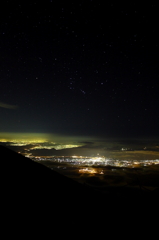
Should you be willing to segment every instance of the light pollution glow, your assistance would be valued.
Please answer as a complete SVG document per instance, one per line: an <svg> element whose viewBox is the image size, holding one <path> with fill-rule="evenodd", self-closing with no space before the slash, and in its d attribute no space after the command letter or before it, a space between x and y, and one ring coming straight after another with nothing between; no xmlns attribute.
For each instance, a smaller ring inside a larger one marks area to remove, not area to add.
<svg viewBox="0 0 159 240"><path fill-rule="evenodd" d="M40 133L18 133L0 132L0 142L5 144L7 146L17 147L21 147L26 146L23 150L19 148L18 152L22 150L22 154L24 149L29 155L33 149L35 155L39 156L44 154L41 150L63 150L68 149L70 150L66 152L61 152L49 151L48 153L45 151L45 156L55 155L68 156L78 155L78 156L89 156L94 157L98 155L103 156L109 159L118 159L119 161L124 160L145 160L149 159L154 160L159 159L159 145L155 144L151 141L151 145L144 142L144 145L140 143L136 142L136 144L130 146L127 142L125 143L118 141L115 142L111 140L101 141L95 138L83 136L64 136L56 134Z"/></svg>
<svg viewBox="0 0 159 240"><path fill-rule="evenodd" d="M39 133L15 133L1 132L0 135L0 141L3 142L1 141L10 142L31 142L29 143L36 142L47 142L49 138L49 134Z"/></svg>
<svg viewBox="0 0 159 240"><path fill-rule="evenodd" d="M70 143L66 144L68 140L72 141L75 139L70 139L70 138L57 135L42 133L0 133L0 142L7 142L11 143L8 145L13 146L19 146L34 145L31 149L31 150L36 149L55 149L57 150L69 148L74 148L82 146L84 144Z"/></svg>
<svg viewBox="0 0 159 240"><path fill-rule="evenodd" d="M36 162L39 162L49 168L83 183L94 185L96 187L99 180L99 184L106 184L103 186L124 186L129 184L129 181L133 183L135 177L139 175L142 180L144 181L146 174L154 173L158 175L159 169L159 144L155 145L151 143L151 149L149 145L142 144L139 149L136 149L138 142L132 147L127 143L119 142L115 142L115 148L113 141L99 141L95 139L83 137L70 137L58 135L39 133L0 133L0 142L7 146L11 146L12 149ZM129 175L129 170L133 168L135 171ZM156 184L155 180L151 187L156 188ZM117 183L116 181L116 177L121 177ZM89 148L89 152L85 151ZM94 182L90 179L95 179ZM142 172L138 170L142 170Z"/></svg>

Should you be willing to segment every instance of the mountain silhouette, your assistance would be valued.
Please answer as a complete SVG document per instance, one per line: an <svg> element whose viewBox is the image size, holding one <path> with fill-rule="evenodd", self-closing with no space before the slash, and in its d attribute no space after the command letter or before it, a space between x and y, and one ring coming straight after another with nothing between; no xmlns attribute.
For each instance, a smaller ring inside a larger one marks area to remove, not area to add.
<svg viewBox="0 0 159 240"><path fill-rule="evenodd" d="M119 229L123 226L130 230L132 223L138 224L145 221L145 215L152 214L152 209L148 207L151 202L151 200L144 197L135 196L134 198L126 196L122 197L115 195L105 195L62 175L11 150L0 145L0 162L1 166L0 170L1 180L1 217L3 223L2 228L5 232L6 235L15 235L21 238L25 235L38 237L43 235L58 234L57 236L74 236L75 238L74 232L81 234L80 228L83 231L88 231L93 226L98 230L107 226L109 232L113 231L114 225L114 220L116 223L116 228ZM142 206L143 202L147 204L146 212ZM155 201L156 196L152 200Z"/></svg>

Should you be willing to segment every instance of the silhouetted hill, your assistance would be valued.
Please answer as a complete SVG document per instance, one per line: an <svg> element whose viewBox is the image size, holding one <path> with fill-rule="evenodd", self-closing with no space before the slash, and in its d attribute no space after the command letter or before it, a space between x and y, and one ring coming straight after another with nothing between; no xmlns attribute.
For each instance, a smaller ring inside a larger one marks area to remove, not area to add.
<svg viewBox="0 0 159 240"><path fill-rule="evenodd" d="M78 227L79 223L88 224L87 221L86 215L91 219L89 215L95 211L91 207L95 208L98 204L95 192L88 188L62 175L15 152L0 145L1 180L2 184L1 192L2 194L2 205L5 206L4 219L6 218L6 225L15 228L15 225L25 229L27 221L27 229L34 228L37 226L41 228L47 227L56 230L60 228L67 228L71 226L75 228ZM95 205L92 205L93 201Z"/></svg>
<svg viewBox="0 0 159 240"><path fill-rule="evenodd" d="M6 233L19 234L21 230L24 235L34 231L35 235L47 234L48 233L58 234L61 236L69 234L74 236L74 231L78 232L81 228L84 231L91 229L93 227L99 230L107 226L107 231L111 232L115 224L117 229L119 229L123 226L130 228L132 223L138 224L145 221L144 214L148 215L152 211L147 204L151 204L151 199L146 199L135 195L134 198L125 197L121 198L116 195L111 196L103 195L64 176L15 152L0 145L0 157L1 191L1 219L3 219L3 226L6 230ZM143 207L146 202L147 206Z"/></svg>
<svg viewBox="0 0 159 240"><path fill-rule="evenodd" d="M76 198L80 201L82 199L81 194L86 194L88 197L88 188L87 188L76 182L40 164L35 162L30 159L23 156L11 150L4 147L0 146L1 162L1 176L3 176L4 186L4 191L8 194L13 194L13 197L20 196L20 198L24 197L25 202L27 200L31 202L33 198L38 202L42 201L40 202L45 202L46 196L50 199L52 198L54 202L60 206L61 203L63 206L65 201L67 204Z"/></svg>

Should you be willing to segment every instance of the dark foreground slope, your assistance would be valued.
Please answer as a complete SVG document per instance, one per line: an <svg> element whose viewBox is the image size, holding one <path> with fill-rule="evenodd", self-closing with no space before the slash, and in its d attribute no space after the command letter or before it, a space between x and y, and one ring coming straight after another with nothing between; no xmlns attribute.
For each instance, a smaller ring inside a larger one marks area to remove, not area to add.
<svg viewBox="0 0 159 240"><path fill-rule="evenodd" d="M119 198L117 194L116 196L103 195L60 174L47 168L4 147L0 146L0 162L1 166L0 170L1 178L1 218L3 222L2 228L5 229L5 234L24 234L24 236L33 232L38 236L42 234L58 234L57 239L67 234L75 236L81 233L84 234L83 231L107 231L115 236L120 229L123 228L131 229L133 223L133 226L147 223L147 218L151 217L151 224L153 220L153 204L158 200L156 196L148 199L144 197L135 196Z"/></svg>

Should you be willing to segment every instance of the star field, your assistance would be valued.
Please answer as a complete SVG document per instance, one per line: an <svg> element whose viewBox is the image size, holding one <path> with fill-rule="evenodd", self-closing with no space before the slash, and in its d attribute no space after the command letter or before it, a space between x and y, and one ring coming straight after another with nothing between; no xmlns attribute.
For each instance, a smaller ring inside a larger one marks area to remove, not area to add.
<svg viewBox="0 0 159 240"><path fill-rule="evenodd" d="M52 132L73 135L95 135L105 137L118 136L122 137L158 135L159 114L157 113L158 103L158 80L159 76L158 69L158 44L159 40L158 33L158 14L155 2L141 4L132 2L124 3L117 3L113 1L104 2L100 1L47 1L43 2L35 1L17 1L4 1L4 7L1 12L0 52L1 50L0 65L1 86L0 91L0 131L35 132ZM14 109L4 107L9 105L18 106Z"/></svg>

